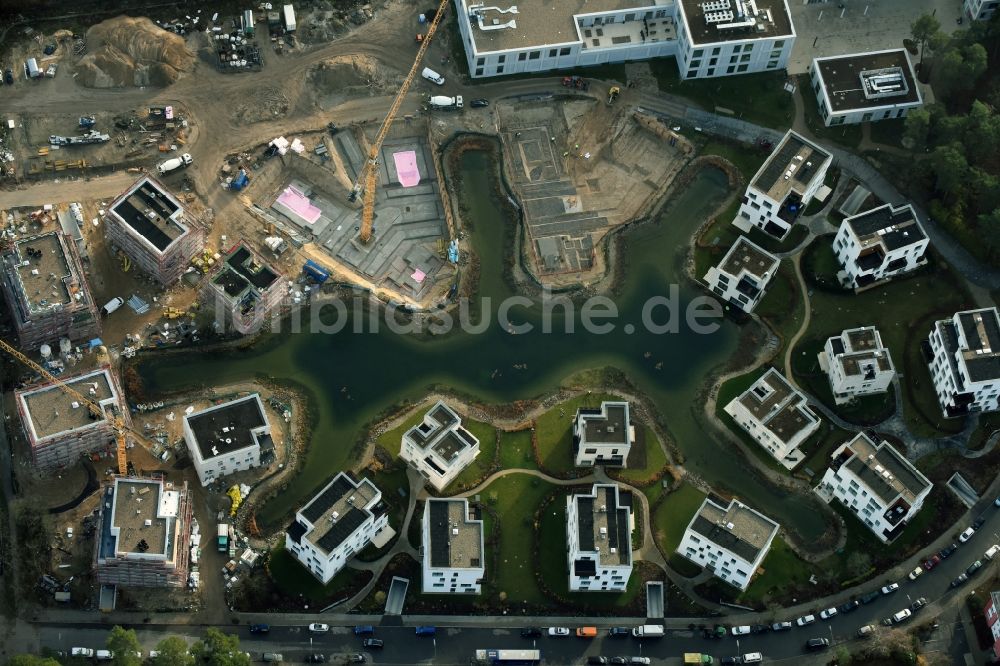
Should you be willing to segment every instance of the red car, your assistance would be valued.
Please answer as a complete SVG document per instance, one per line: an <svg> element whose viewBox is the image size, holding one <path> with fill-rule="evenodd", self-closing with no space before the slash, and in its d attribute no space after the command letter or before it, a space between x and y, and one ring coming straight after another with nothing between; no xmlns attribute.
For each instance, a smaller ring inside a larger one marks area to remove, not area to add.
<svg viewBox="0 0 1000 666"><path fill-rule="evenodd" d="M927 571L929 571L942 561L939 555L935 555L923 562L923 568Z"/></svg>

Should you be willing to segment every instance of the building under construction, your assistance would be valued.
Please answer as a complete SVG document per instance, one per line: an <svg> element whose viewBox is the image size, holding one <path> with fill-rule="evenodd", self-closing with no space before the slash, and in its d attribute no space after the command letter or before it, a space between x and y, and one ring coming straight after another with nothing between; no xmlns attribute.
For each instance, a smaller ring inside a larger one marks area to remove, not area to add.
<svg viewBox="0 0 1000 666"><path fill-rule="evenodd" d="M191 556L190 549L193 512L191 497L186 481L181 487L158 478L118 477L104 490L100 512L100 520L95 549L95 567L99 583L135 587L185 587L188 582Z"/></svg>
<svg viewBox="0 0 1000 666"><path fill-rule="evenodd" d="M23 349L36 349L44 343L53 344L65 337L74 342L87 341L100 335L100 319L86 280L81 261L74 244L68 236L58 232L50 232L15 241L2 255L2 289Z"/></svg>
<svg viewBox="0 0 1000 666"><path fill-rule="evenodd" d="M126 426L131 427L131 420L117 379L109 367L96 370L61 381L100 407L104 414L103 418L94 415L90 409L52 382L15 392L17 406L30 448L33 463L40 472L49 473L74 464L82 455L97 453L112 455L116 449L116 435L113 425L115 416L121 416Z"/></svg>
<svg viewBox="0 0 1000 666"><path fill-rule="evenodd" d="M279 274L242 241L229 251L213 276L206 283L206 300L214 304L218 322L231 326L241 333L253 332L280 303L287 289Z"/></svg>
<svg viewBox="0 0 1000 666"><path fill-rule="evenodd" d="M108 241L125 253L138 269L152 276L165 286L175 283L185 271L191 259L205 247L205 230L199 221L160 183L151 177L143 175L112 203L106 215L106 233Z"/></svg>

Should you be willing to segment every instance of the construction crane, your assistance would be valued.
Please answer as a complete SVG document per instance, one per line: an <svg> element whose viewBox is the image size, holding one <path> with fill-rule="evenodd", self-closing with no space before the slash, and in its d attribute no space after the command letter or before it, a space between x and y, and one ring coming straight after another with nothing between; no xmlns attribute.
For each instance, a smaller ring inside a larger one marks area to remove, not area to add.
<svg viewBox="0 0 1000 666"><path fill-rule="evenodd" d="M421 62L434 36L445 11L449 7L450 0L442 0L422 40L415 59L396 96L393 101L371 146L367 160L354 186L351 196L352 202L363 191L362 223L359 236L362 243L367 243L371 240L377 177L378 156L383 143L416 75Z"/></svg>
<svg viewBox="0 0 1000 666"><path fill-rule="evenodd" d="M83 395L56 377L15 348L4 341L0 339L0 348L22 363L36 372L79 403L86 406L96 418L101 419L107 418L101 407L96 403ZM144 436L127 426L121 414L116 414L110 420L112 427L116 434L117 452L117 464L119 474L124 475L128 473L128 466L126 454L126 434L130 435L144 445L151 446Z"/></svg>

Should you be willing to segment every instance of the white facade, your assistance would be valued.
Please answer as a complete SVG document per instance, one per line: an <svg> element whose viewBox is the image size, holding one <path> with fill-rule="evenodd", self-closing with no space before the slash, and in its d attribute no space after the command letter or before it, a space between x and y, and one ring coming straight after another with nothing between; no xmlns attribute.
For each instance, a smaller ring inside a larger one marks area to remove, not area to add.
<svg viewBox="0 0 1000 666"><path fill-rule="evenodd" d="M809 68L812 91L816 99L819 112L826 126L833 126L902 118L912 109L923 105L923 100L910 58L904 48L881 51L815 58Z"/></svg>
<svg viewBox="0 0 1000 666"><path fill-rule="evenodd" d="M883 441L877 446L864 433L859 433L853 440L840 446L831 456L831 463L816 491L825 501L837 500L853 513L882 541L887 543L896 537L921 508L933 486L929 480L887 442Z"/></svg>
<svg viewBox="0 0 1000 666"><path fill-rule="evenodd" d="M1000 319L997 307L957 312L951 319L936 321L929 337L933 358L930 364L930 372L945 417L961 416L968 413L997 411L1000 407L998 400L1000 393Z"/></svg>
<svg viewBox="0 0 1000 666"><path fill-rule="evenodd" d="M380 531L389 525L386 512L375 509L381 500L381 493L367 478L355 481L342 471L331 481L305 506L296 513L295 520L286 531L285 548L292 555L322 583L326 584L359 552L365 548Z"/></svg>
<svg viewBox="0 0 1000 666"><path fill-rule="evenodd" d="M472 516L467 499L442 499L430 498L425 503L422 526L422 588L424 594L480 594L485 571L483 560L484 552L483 521Z"/></svg>
<svg viewBox="0 0 1000 666"><path fill-rule="evenodd" d="M963 4L963 8L965 16L972 20L989 21L1000 7L1000 0L964 0Z"/></svg>
<svg viewBox="0 0 1000 666"><path fill-rule="evenodd" d="M828 376L832 392L838 405L849 402L856 397L886 392L896 374L888 349L883 346L879 332L873 327L861 327L842 331L840 335L829 338L819 356L820 367Z"/></svg>
<svg viewBox="0 0 1000 666"><path fill-rule="evenodd" d="M261 464L262 442L270 443L270 426L258 393L185 415L183 419L183 435L196 471L203 487L229 474L257 467Z"/></svg>
<svg viewBox="0 0 1000 666"><path fill-rule="evenodd" d="M747 233L755 227L778 239L784 239L793 225L822 186L828 169L833 160L831 154L790 129L749 183L733 226Z"/></svg>
<svg viewBox="0 0 1000 666"><path fill-rule="evenodd" d="M732 305L745 312L752 312L764 296L766 287L777 271L781 260L741 235L727 253L719 265L711 267L703 279L709 289Z"/></svg>
<svg viewBox="0 0 1000 666"><path fill-rule="evenodd" d="M603 401L600 409L578 409L573 426L574 464L579 467L587 467L599 464L604 465L626 467L628 455L635 438L634 427L631 423L628 401L617 402Z"/></svg>
<svg viewBox="0 0 1000 666"><path fill-rule="evenodd" d="M632 570L632 551L631 547L632 517L629 505L623 505L618 486L613 484L595 484L590 493L567 496L567 551L570 591L621 592L626 589Z"/></svg>
<svg viewBox="0 0 1000 666"><path fill-rule="evenodd" d="M405 432L402 437L400 456L429 481L438 491L442 491L462 470L474 461L479 452L479 440L462 426L462 421L455 411L439 400L426 414L422 422Z"/></svg>
<svg viewBox="0 0 1000 666"><path fill-rule="evenodd" d="M688 525L676 552L694 563L711 571L716 577L742 590L746 589L755 573L764 559L779 528L777 523L736 500L732 500L727 507L717 504L707 497Z"/></svg>
<svg viewBox="0 0 1000 666"><path fill-rule="evenodd" d="M797 448L820 427L820 420L808 406L806 397L789 384L787 380L774 368L770 368L749 389L726 405L724 411L734 419L736 423L786 468L791 469L801 462L805 457Z"/></svg>
<svg viewBox="0 0 1000 666"><path fill-rule="evenodd" d="M929 241L918 221L914 210L911 205L896 207L887 204L844 219L833 241L833 249L843 270L838 276L847 288L859 289L909 272L927 263L925 256Z"/></svg>
<svg viewBox="0 0 1000 666"><path fill-rule="evenodd" d="M757 7L756 14L737 26L738 21L707 24L700 3L683 0L645 4L628 0L610 0L593 5L566 3L543 3L536 0L492 6L467 0L455 0L459 26L471 76L475 78L558 70L676 55L681 78L701 78L784 69L795 37L785 0L755 0L727 3L731 11L738 13L737 7Z"/></svg>

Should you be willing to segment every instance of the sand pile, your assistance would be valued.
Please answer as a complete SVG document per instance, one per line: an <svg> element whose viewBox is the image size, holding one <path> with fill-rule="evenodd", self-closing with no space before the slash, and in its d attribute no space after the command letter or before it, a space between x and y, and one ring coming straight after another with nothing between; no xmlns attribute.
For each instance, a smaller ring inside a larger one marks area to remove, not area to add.
<svg viewBox="0 0 1000 666"><path fill-rule="evenodd" d="M308 82L321 108L327 108L344 102L349 99L364 95L384 94L399 87L400 78L394 70L387 70L371 57L357 55L332 58L316 65L308 74Z"/></svg>
<svg viewBox="0 0 1000 666"><path fill-rule="evenodd" d="M101 88L139 86L167 86L174 82L182 73L192 71L195 61L195 55L186 45L183 37L162 29L146 17L138 18L121 16L97 24L87 31L88 54L77 64L78 81L84 86Z"/></svg>

